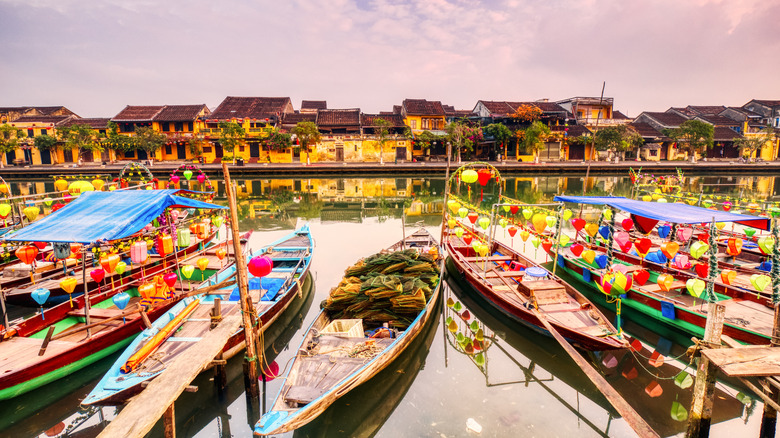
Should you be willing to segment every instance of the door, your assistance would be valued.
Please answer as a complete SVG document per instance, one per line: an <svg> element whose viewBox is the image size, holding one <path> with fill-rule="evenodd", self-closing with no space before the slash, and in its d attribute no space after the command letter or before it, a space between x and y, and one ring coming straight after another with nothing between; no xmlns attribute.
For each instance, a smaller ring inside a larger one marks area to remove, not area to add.
<svg viewBox="0 0 780 438"><path fill-rule="evenodd" d="M41 163L44 165L50 165L52 161L51 158L51 151L47 150L43 151L41 151Z"/></svg>
<svg viewBox="0 0 780 438"><path fill-rule="evenodd" d="M147 160L148 158L147 152L145 150L141 149L137 149L137 154L138 160Z"/></svg>
<svg viewBox="0 0 780 438"><path fill-rule="evenodd" d="M259 158L260 156L260 146L259 142L251 142L249 143L250 153L250 158Z"/></svg>
<svg viewBox="0 0 780 438"><path fill-rule="evenodd" d="M108 148L104 148L102 152L101 153L101 161L105 162L107 163L111 161L110 155L110 151Z"/></svg>
<svg viewBox="0 0 780 438"><path fill-rule="evenodd" d="M67 147L63 149L64 155L64 162L68 163L72 163L73 161L73 155L72 148Z"/></svg>
<svg viewBox="0 0 780 438"><path fill-rule="evenodd" d="M215 154L216 158L222 158L223 156L223 148L220 143L215 143Z"/></svg>
<svg viewBox="0 0 780 438"><path fill-rule="evenodd" d="M300 162L301 148L298 146L296 146L292 148L292 161L295 162Z"/></svg>
<svg viewBox="0 0 780 438"><path fill-rule="evenodd" d="M395 158L397 161L400 160L406 160L406 148L404 147L396 147L395 150Z"/></svg>
<svg viewBox="0 0 780 438"><path fill-rule="evenodd" d="M178 159L182 160L186 160L186 150L187 148L185 143L177 143L177 155Z"/></svg>
<svg viewBox="0 0 780 438"><path fill-rule="evenodd" d="M585 145L581 144L574 144L569 146L569 160L577 160L581 161L585 159Z"/></svg>
<svg viewBox="0 0 780 438"><path fill-rule="evenodd" d="M94 155L92 150L86 150L81 153L83 163L84 162L93 162L94 160Z"/></svg>
<svg viewBox="0 0 780 438"><path fill-rule="evenodd" d="M335 150L335 160L338 161L343 162L344 160L344 150L343 146L337 146Z"/></svg>

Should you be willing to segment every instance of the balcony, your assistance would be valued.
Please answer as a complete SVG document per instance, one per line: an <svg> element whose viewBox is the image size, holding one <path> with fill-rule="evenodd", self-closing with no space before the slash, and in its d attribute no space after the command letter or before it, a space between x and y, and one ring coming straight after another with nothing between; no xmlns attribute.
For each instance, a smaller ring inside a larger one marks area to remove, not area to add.
<svg viewBox="0 0 780 438"><path fill-rule="evenodd" d="M633 119L615 119L595 118L577 117L577 125L584 125L589 127L596 126L596 124L601 127L622 125L630 123Z"/></svg>

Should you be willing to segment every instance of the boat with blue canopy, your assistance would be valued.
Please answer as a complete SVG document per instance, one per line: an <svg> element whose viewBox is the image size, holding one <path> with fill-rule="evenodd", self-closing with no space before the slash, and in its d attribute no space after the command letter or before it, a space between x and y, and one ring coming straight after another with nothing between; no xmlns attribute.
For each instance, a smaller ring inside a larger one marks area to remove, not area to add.
<svg viewBox="0 0 780 438"><path fill-rule="evenodd" d="M110 286L104 281L102 287L91 289L86 281L86 265L82 269L83 294L19 322L12 323L0 331L0 399L9 399L54 381L78 370L124 347L144 326L144 320L158 318L179 300L182 285L180 265L219 249L212 246L202 247L201 243L212 238L217 227L212 219L202 239L171 246L163 258L171 263L158 265L160 270L145 270L139 265L122 267L130 272L143 274ZM104 248L108 242L136 235L154 220L169 215L170 207L217 210L224 207L175 195L175 191L119 191L104 193L85 193L57 212L13 233L7 240L22 241L80 243L81 260L84 265L93 248ZM104 269L115 271L121 259L108 251L100 261ZM42 304L48 299L49 290L39 288L34 291L36 301ZM158 231L164 238L174 227L170 220L167 227ZM139 241L148 238L138 236Z"/></svg>
<svg viewBox="0 0 780 438"><path fill-rule="evenodd" d="M615 305L618 314L648 317L694 336L703 336L708 304L714 302L724 305L726 312L723 333L741 342L752 344L767 344L771 337L773 312L771 304L777 300L777 280L767 276L753 278L765 290L771 282L774 293L757 294L729 283L730 274L719 268L718 261L729 255L720 252L717 242L718 229L716 224L729 222L758 229L768 230L772 224L769 218L707 209L679 203L673 204L641 201L618 197L556 196L555 201L606 206L595 224L577 216L571 220L577 234L568 244L557 247L557 254L548 250L559 267L590 287L584 290L591 298L604 304ZM690 266L681 270L674 264L680 262L683 245L692 254ZM690 225L706 226L707 232L692 238ZM654 230L669 240L658 242L645 237ZM617 225L615 209L628 213ZM633 229L644 235L630 235ZM775 249L773 258L778 257Z"/></svg>

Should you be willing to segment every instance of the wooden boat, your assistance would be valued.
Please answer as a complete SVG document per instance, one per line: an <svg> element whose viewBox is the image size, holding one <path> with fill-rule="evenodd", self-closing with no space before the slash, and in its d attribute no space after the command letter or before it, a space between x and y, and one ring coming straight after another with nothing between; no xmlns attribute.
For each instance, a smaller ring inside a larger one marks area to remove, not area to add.
<svg viewBox="0 0 780 438"><path fill-rule="evenodd" d="M378 331L386 333L390 330L365 318L354 320L334 320L327 309L322 311L307 331L271 408L255 426L254 434L265 435L290 431L310 422L324 411L337 399L384 369L408 347L432 318L434 308L438 300L441 283L437 273L422 274L409 272L413 281L421 281L425 274L434 284L430 285L430 294L424 306L403 330L394 337L365 338L360 328L365 320L367 329L376 326ZM418 257L438 271L434 257L423 255L433 248L438 256L438 244L428 231L421 229L376 256L361 261L346 272L367 265L383 257ZM355 357L359 355L368 356L363 358ZM342 283L348 281L349 275Z"/></svg>
<svg viewBox="0 0 780 438"><path fill-rule="evenodd" d="M615 251L612 271L618 270L633 277L640 271L647 272L647 278L641 285L637 280L621 299L623 311L636 312L672 328L699 337L703 336L706 319L706 298L693 297L687 290L686 283L688 279L699 278L695 273L674 272L663 265L655 265L623 252ZM765 344L769 342L773 323L773 311L767 304L767 299L742 289L725 285L715 280L713 284L718 303L725 306L726 312L723 333L739 341L750 344ZM606 294L601 292L597 286L608 271L594 262L588 262L568 248L558 251L557 265L588 286L583 292L596 302L608 306ZM683 212L691 223L705 222L717 213L716 221L727 221L746 222L753 225L769 219L707 210L678 204L668 204ZM556 200L568 202L605 203L615 208L626 210L625 198L602 197L598 198L558 196ZM650 218L671 222L682 220L680 215L657 209L643 211ZM674 280L663 288L658 283L658 276L669 273ZM606 253L605 247L593 248ZM705 216L696 216L697 211ZM632 217L639 217L637 212ZM643 202L628 200L637 203Z"/></svg>
<svg viewBox="0 0 780 438"><path fill-rule="evenodd" d="M212 321L210 316L216 300L220 301L222 316L241 313L240 297L237 288L231 287L184 298L134 339L82 403L86 405L98 404L105 405L122 403L142 390L144 382L151 380L166 369L167 365L188 351L188 347L195 345L211 329ZM271 273L261 279L255 278L250 280L250 293L260 322L257 331L262 333L273 324L278 317L301 291L301 281L309 270L313 249L313 241L307 224L299 229L261 249L250 254L247 259L258 256L269 256L274 264ZM243 329L234 334L226 343L222 359L228 359L244 348ZM235 275L236 266L232 264L198 287L210 286Z"/></svg>
<svg viewBox="0 0 780 438"><path fill-rule="evenodd" d="M513 319L539 332L550 335L539 319L539 315L543 316L571 343L585 350L604 350L624 348L627 344L618 335L618 331L585 296L567 283L523 255L499 242L493 241L485 257L479 256L473 247L449 230L444 245L457 270L475 290L492 305ZM475 231L465 230L475 238L487 240L485 236Z"/></svg>
<svg viewBox="0 0 780 438"><path fill-rule="evenodd" d="M141 301L137 288L140 284L137 279L114 288L105 288L98 293L82 295L13 325L0 332L0 400L11 398L47 384L78 370L120 349L130 341L130 337L140 331L149 317L156 319L181 298L164 283L141 285L146 297ZM120 239L134 234L171 206L211 209L223 207L175 196L173 190L99 193L92 192L83 195L56 214L48 216L14 233L13 241L53 241L78 242L89 246L103 241ZM123 290L128 293L130 307L123 311L114 303L113 296ZM64 223L70 223L69 229L65 229ZM216 251L213 246L205 251Z"/></svg>

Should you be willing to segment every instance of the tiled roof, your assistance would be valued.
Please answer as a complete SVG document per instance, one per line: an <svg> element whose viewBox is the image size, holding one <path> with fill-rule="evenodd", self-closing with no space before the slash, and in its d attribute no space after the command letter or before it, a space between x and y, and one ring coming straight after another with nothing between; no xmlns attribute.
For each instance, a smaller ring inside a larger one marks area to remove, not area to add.
<svg viewBox="0 0 780 438"><path fill-rule="evenodd" d="M291 101L289 97L240 97L228 96L223 101L209 116L210 119L225 120L236 118L262 119L281 116L282 113L291 112Z"/></svg>
<svg viewBox="0 0 780 438"><path fill-rule="evenodd" d="M392 112L396 114L401 114L402 110L402 106L400 105L393 105L393 109Z"/></svg>
<svg viewBox="0 0 780 438"><path fill-rule="evenodd" d="M502 115L506 114L510 114L515 111L516 107L512 107L508 102L504 101L486 101L482 100L484 101L480 101L491 114Z"/></svg>
<svg viewBox="0 0 780 438"><path fill-rule="evenodd" d="M39 116L37 115L25 115L16 119L11 123L51 123L56 124L61 122L69 118L74 117L69 115L54 116L44 115Z"/></svg>
<svg viewBox="0 0 780 438"><path fill-rule="evenodd" d="M487 101L481 100L482 104L487 108L490 113L499 116L513 114L521 105L528 105L537 107L544 113L561 113L565 114L569 112L557 103L551 102L521 102L499 101Z"/></svg>
<svg viewBox="0 0 780 438"><path fill-rule="evenodd" d="M152 121L154 117L162 111L164 107L163 105L155 106L134 106L128 105L121 111L111 119L115 121L128 122L143 121L145 122Z"/></svg>
<svg viewBox="0 0 780 438"><path fill-rule="evenodd" d="M76 125L86 125L93 129L107 129L110 118L71 118L61 122L56 126L61 127L59 126L66 127Z"/></svg>
<svg viewBox="0 0 780 438"><path fill-rule="evenodd" d="M545 113L556 113L560 112L564 113L568 111L555 102L526 102L529 104L534 105L541 109Z"/></svg>
<svg viewBox="0 0 780 438"><path fill-rule="evenodd" d="M323 100L302 100L301 107L301 111L305 111L307 110L314 111L322 109L327 109L327 102Z"/></svg>
<svg viewBox="0 0 780 438"><path fill-rule="evenodd" d="M754 99L753 101L760 104L767 106L772 107L780 106L780 100L764 100Z"/></svg>
<svg viewBox="0 0 780 438"><path fill-rule="evenodd" d="M361 114L361 125L365 127L373 127L377 126L374 122L378 119L383 119L389 122L391 127L405 127L404 123L403 118L400 114Z"/></svg>
<svg viewBox="0 0 780 438"><path fill-rule="evenodd" d="M668 113L674 111L688 116L692 116L696 114L695 112L690 109L686 107L670 107L666 112Z"/></svg>
<svg viewBox="0 0 780 438"><path fill-rule="evenodd" d="M360 126L360 109L331 109L329 110L320 110L317 114L317 125L321 127L328 126Z"/></svg>
<svg viewBox="0 0 780 438"><path fill-rule="evenodd" d="M714 115L718 114L723 111L726 107L721 105L719 106L694 106L690 105L686 108L698 115Z"/></svg>
<svg viewBox="0 0 780 438"><path fill-rule="evenodd" d="M403 106L407 114L417 115L440 116L444 116L445 112L440 101L428 101L424 99L405 99L403 102Z"/></svg>
<svg viewBox="0 0 780 438"><path fill-rule="evenodd" d="M317 113L285 113L283 117L282 123L288 125L294 125L300 122L308 121L311 122L316 122L317 117Z"/></svg>
<svg viewBox="0 0 780 438"><path fill-rule="evenodd" d="M706 115L699 115L695 117L697 118L714 125L729 126L739 126L740 122L734 120L728 117L717 115L713 115L710 114Z"/></svg>
<svg viewBox="0 0 780 438"><path fill-rule="evenodd" d="M746 117L751 118L762 118L761 114L759 114L755 112L745 108L739 107L728 107L727 109L744 114Z"/></svg>
<svg viewBox="0 0 780 438"><path fill-rule="evenodd" d="M657 130L651 125L647 123L641 122L633 122L627 125L632 128L644 138L657 138L655 139L665 138L662 133Z"/></svg>
<svg viewBox="0 0 780 438"><path fill-rule="evenodd" d="M201 112L205 109L207 115L209 112L205 104L196 104L194 105L167 105L152 119L155 121L160 121L164 122L169 121L173 122L178 121L192 121L196 120Z"/></svg>
<svg viewBox="0 0 780 438"><path fill-rule="evenodd" d="M620 111L616 110L613 110L612 113L612 118L615 119L621 119L625 120L630 119L629 117L624 114Z"/></svg>
<svg viewBox="0 0 780 438"><path fill-rule="evenodd" d="M713 141L733 141L737 139L742 138L742 135L727 127L715 126L714 129Z"/></svg>
<svg viewBox="0 0 780 438"><path fill-rule="evenodd" d="M661 124L668 127L677 127L688 119L680 115L674 113L662 112L643 112L643 114L657 121Z"/></svg>
<svg viewBox="0 0 780 438"><path fill-rule="evenodd" d="M590 135L593 133L584 125L568 125L570 126L562 125L556 125L550 127L551 131L556 132L561 132L566 131L569 138L578 137L584 135ZM568 129L568 131L565 130Z"/></svg>

